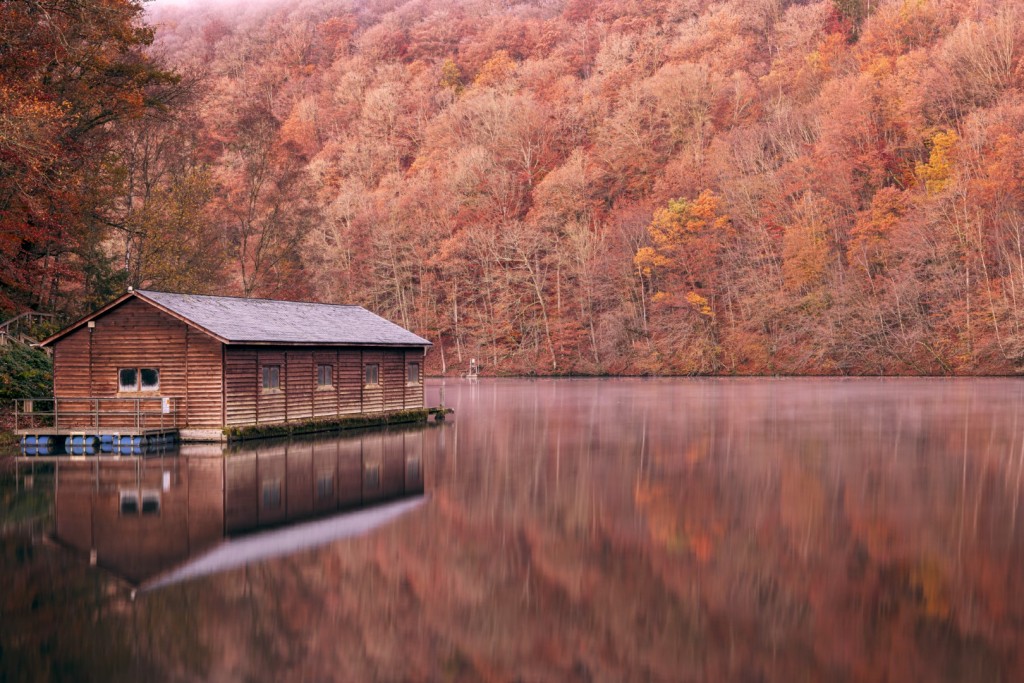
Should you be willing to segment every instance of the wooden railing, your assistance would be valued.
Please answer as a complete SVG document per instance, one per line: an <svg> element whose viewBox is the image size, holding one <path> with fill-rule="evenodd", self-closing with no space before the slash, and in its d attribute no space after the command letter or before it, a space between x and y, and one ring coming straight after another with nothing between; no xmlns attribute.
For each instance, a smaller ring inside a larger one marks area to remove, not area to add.
<svg viewBox="0 0 1024 683"><path fill-rule="evenodd" d="M54 321L56 317L52 314L30 311L18 315L0 323L0 346L6 346L13 342L31 346L37 344L38 340L31 335L32 329L46 321ZM49 354L50 349L43 349Z"/></svg>
<svg viewBox="0 0 1024 683"><path fill-rule="evenodd" d="M141 396L137 397L118 397L28 398L16 399L14 407L14 430L50 429L82 431L127 429L138 430L173 429L178 427L180 397Z"/></svg>

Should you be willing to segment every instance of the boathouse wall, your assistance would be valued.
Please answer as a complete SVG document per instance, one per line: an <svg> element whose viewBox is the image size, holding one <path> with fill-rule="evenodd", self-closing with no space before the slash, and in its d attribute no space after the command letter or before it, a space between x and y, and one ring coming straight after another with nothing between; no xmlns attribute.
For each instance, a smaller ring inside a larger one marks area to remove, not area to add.
<svg viewBox="0 0 1024 683"><path fill-rule="evenodd" d="M82 326L54 343L54 396L60 399L79 398L146 398L173 397L177 399L178 426L215 427L222 425L223 383L221 343L216 340L152 306L137 299L130 299L92 321L92 326ZM119 391L118 371L123 368L155 368L159 370L159 388L154 391ZM58 415L59 428L69 429L91 425L92 419L87 415ZM105 424L132 427L134 417L126 415L121 417L105 416ZM87 401L78 406L62 400L62 407L86 413L90 409Z"/></svg>
<svg viewBox="0 0 1024 683"><path fill-rule="evenodd" d="M326 419L346 415L392 412L424 407L424 391L422 379L424 349L389 349L368 347L364 349L318 347L226 346L224 350L225 426L263 425ZM277 367L278 387L267 388L263 386L264 371L269 367ZM318 385L319 366L329 366L331 385ZM367 365L378 365L378 383L365 383ZM413 363L420 363L419 381L409 382L409 366Z"/></svg>

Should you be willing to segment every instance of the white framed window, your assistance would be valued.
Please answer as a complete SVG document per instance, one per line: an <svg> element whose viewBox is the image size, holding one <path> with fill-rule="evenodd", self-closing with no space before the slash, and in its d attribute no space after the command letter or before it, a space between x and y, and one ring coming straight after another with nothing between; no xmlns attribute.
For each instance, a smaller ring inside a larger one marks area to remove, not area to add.
<svg viewBox="0 0 1024 683"><path fill-rule="evenodd" d="M118 387L120 392L147 391L155 391L159 390L160 383L159 372L159 368L120 368L118 371Z"/></svg>
<svg viewBox="0 0 1024 683"><path fill-rule="evenodd" d="M407 383L412 384L419 384L421 381L421 368L420 363L414 362L407 365Z"/></svg>
<svg viewBox="0 0 1024 683"><path fill-rule="evenodd" d="M327 364L321 364L317 366L317 388L330 388L333 384L333 365Z"/></svg>

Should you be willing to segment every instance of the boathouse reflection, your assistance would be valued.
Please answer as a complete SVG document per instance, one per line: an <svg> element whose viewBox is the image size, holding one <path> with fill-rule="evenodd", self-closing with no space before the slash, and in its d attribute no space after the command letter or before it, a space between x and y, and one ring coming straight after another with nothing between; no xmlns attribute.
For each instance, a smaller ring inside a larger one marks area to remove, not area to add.
<svg viewBox="0 0 1024 683"><path fill-rule="evenodd" d="M227 539L271 527L283 527L423 492L423 429L404 431L376 431L326 438L253 442L225 451L217 445L184 444L176 455L148 458L65 460L57 463L55 474L55 536L60 542L89 555L91 561L134 584L141 584L223 543Z"/></svg>

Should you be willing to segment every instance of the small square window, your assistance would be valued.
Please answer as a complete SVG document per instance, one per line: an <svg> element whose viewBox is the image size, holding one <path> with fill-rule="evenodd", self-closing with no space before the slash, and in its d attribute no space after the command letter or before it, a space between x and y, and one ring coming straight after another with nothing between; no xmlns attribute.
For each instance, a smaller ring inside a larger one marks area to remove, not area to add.
<svg viewBox="0 0 1024 683"><path fill-rule="evenodd" d="M419 384L421 380L420 373L420 363L409 363L407 369L407 382L411 384Z"/></svg>
<svg viewBox="0 0 1024 683"><path fill-rule="evenodd" d="M159 369L153 368L121 368L118 372L118 387L120 392L149 391L155 391L159 389Z"/></svg>
<svg viewBox="0 0 1024 683"><path fill-rule="evenodd" d="M141 380L141 390L146 391L154 391L159 389L159 370L152 368L142 368L139 372Z"/></svg>
<svg viewBox="0 0 1024 683"><path fill-rule="evenodd" d="M280 387L280 365L265 365L262 370L262 387L265 391L274 390L278 390Z"/></svg>
<svg viewBox="0 0 1024 683"><path fill-rule="evenodd" d="M333 383L333 365L317 365L317 387L331 387Z"/></svg>
<svg viewBox="0 0 1024 683"><path fill-rule="evenodd" d="M379 384L379 365L374 363L365 365L365 385L375 385Z"/></svg>
<svg viewBox="0 0 1024 683"><path fill-rule="evenodd" d="M137 391L139 387L138 380L138 371L134 368L121 368L118 373L119 391Z"/></svg>

